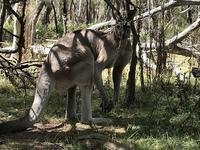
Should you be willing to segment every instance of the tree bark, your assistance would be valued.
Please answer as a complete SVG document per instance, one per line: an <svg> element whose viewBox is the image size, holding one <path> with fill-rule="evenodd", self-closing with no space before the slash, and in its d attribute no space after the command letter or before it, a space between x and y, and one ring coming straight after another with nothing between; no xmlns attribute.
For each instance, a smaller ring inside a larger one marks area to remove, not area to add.
<svg viewBox="0 0 200 150"><path fill-rule="evenodd" d="M33 45L34 43L35 34L36 28L36 24L38 20L38 18L40 14L40 13L42 10L45 3L44 0L36 0L36 4L33 17L32 16L31 25L31 31L30 44Z"/></svg>
<svg viewBox="0 0 200 150"><path fill-rule="evenodd" d="M79 0L78 11L78 17L80 18L81 17L82 7L82 0Z"/></svg>
<svg viewBox="0 0 200 150"><path fill-rule="evenodd" d="M45 25L49 24L50 22L50 14L52 10L53 6L52 5L53 0L44 0L45 4L44 2L46 8L45 11L44 15L42 19L42 23Z"/></svg>
<svg viewBox="0 0 200 150"><path fill-rule="evenodd" d="M136 82L136 73L137 57L137 53L136 49L138 42L138 34L137 32L133 21L131 21L130 24L133 38L132 45L132 50L133 50L131 62L130 69L128 76L126 91L125 101L126 101L127 106L129 106L135 102L136 100L135 94ZM126 0L126 8L127 14L130 14L130 2L131 2L130 0ZM134 11L136 11L135 9Z"/></svg>
<svg viewBox="0 0 200 150"><path fill-rule="evenodd" d="M135 78L136 74L136 70L137 60L136 48L138 41L138 37L137 32L135 28L134 23L131 23L131 28L133 37L132 48L133 52L132 57L130 68L129 75L128 73L128 78L126 90L126 100L125 100L128 106L134 103L136 99L135 96L136 79Z"/></svg>
<svg viewBox="0 0 200 150"><path fill-rule="evenodd" d="M13 27L14 27L13 34L17 36L15 36L13 37L13 41L12 45L13 49L18 49L18 43L21 30L20 32L21 28L21 26L19 20L15 17L14 16L14 20ZM19 3L15 4L14 8L15 12L19 12L18 13L20 12ZM15 54L14 54L10 57L15 57Z"/></svg>
<svg viewBox="0 0 200 150"><path fill-rule="evenodd" d="M3 47L1 42L3 41L3 26L5 21L5 17L6 11L4 2L1 1L2 4L0 4L1 5L0 18L0 47Z"/></svg>
<svg viewBox="0 0 200 150"><path fill-rule="evenodd" d="M91 11L88 9L92 8L90 6L91 3L88 2L88 0L86 0L86 24L89 24L90 23L90 19L91 15L90 17L91 14L89 12Z"/></svg>
<svg viewBox="0 0 200 150"><path fill-rule="evenodd" d="M63 34L65 35L67 32L67 20L68 6L68 0L63 0Z"/></svg>
<svg viewBox="0 0 200 150"><path fill-rule="evenodd" d="M53 1L51 1L52 9L53 7L54 16L54 20L56 31L57 34L58 32L58 28L57 15L55 7L53 3Z"/></svg>

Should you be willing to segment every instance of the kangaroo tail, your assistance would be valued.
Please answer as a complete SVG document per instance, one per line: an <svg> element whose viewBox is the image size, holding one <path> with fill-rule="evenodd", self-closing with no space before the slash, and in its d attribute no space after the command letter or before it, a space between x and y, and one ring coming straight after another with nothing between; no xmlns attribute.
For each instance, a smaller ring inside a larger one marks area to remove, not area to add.
<svg viewBox="0 0 200 150"><path fill-rule="evenodd" d="M48 64L46 63L44 63L41 70L37 83L37 86L33 103L28 113L23 117L22 118L6 122L0 123L0 134L3 133L16 132L25 130L28 128L32 127L35 122L36 122L42 111L46 105L48 100L49 93L52 87L53 83L53 79L51 78L49 73L47 69L48 69Z"/></svg>

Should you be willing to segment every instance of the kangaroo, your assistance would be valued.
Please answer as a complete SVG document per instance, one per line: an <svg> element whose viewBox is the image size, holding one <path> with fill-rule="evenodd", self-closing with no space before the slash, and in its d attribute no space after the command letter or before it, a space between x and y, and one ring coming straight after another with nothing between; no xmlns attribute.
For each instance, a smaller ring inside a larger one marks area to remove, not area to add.
<svg viewBox="0 0 200 150"><path fill-rule="evenodd" d="M75 92L76 86L79 86L81 93L81 121L86 123L91 122L95 123L110 122L111 120L107 118L92 118L91 98L93 83L95 83L103 99L103 109L108 109L109 105L106 93L103 87L102 74L103 69L107 68L114 67L113 72L114 91L113 102L117 102L118 98L121 78L122 71L127 63L129 62L132 53L130 40L128 39L130 31L126 21L126 23L120 23L114 27L114 31L107 33L87 29L65 34L64 38L59 39L51 49L46 60L43 64L38 78L34 100L30 109L26 115L22 118L0 124L0 133L20 131L24 130L34 125L34 124L40 116L48 101L49 94L53 88L60 89L68 89L69 97L68 104L68 108L66 112L66 118L71 119L76 117L76 113Z"/></svg>
<svg viewBox="0 0 200 150"><path fill-rule="evenodd" d="M111 110L115 103L117 103L119 95L121 78L123 69L127 65L131 58L132 53L130 40L128 38L130 34L130 29L127 25L125 26L124 24L123 29L119 30L124 33L123 34L118 32L120 27L116 27L112 32L108 33L101 32L92 30L86 30L78 31L74 33L68 34L62 39L57 42L61 43L66 46L76 47L76 42L74 41L79 40L79 41L83 46L85 43L92 52L95 60L94 65L94 82L96 86L100 93L102 100L102 109L105 113ZM113 67L113 73L112 71L114 87L114 92L112 101L108 101L108 97L106 92L103 86L102 73L103 69L110 68ZM75 109L75 94L76 86L75 86L69 90L68 91L68 96L70 100L68 100L68 108L65 117L66 119L72 118L75 116L70 116L70 114L75 114L71 112L71 109L74 113ZM120 36L123 36L122 39L120 39ZM71 39L71 42L68 40ZM66 39L68 39L67 41L66 43ZM69 115L68 117L66 116Z"/></svg>

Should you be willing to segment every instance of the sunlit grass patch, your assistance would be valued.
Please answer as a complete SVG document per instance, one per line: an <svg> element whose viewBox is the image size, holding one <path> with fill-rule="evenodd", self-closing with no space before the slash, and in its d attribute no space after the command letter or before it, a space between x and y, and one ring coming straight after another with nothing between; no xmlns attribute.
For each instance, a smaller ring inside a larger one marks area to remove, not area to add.
<svg viewBox="0 0 200 150"><path fill-rule="evenodd" d="M138 140L135 141L137 149L138 150L198 150L200 147L198 143L194 140L193 139L172 137L164 137L158 138L149 137L145 138L142 138Z"/></svg>

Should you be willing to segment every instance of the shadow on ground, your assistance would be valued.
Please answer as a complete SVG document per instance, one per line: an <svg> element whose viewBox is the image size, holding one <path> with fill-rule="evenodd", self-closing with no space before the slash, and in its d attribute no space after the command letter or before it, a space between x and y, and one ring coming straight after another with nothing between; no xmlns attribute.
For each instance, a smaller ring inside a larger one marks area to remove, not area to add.
<svg viewBox="0 0 200 150"><path fill-rule="evenodd" d="M70 123L70 124L58 122L56 123L36 123L33 128L23 132L18 133L6 134L0 136L0 149L8 149L13 150L18 149L22 150L31 149L37 150L50 149L54 150L54 149L58 150L63 149L101 149L118 149L122 148L125 150L131 150L135 148L118 142L112 139L111 135L116 134L125 134L125 129L123 128L111 126L90 125L79 123Z"/></svg>

